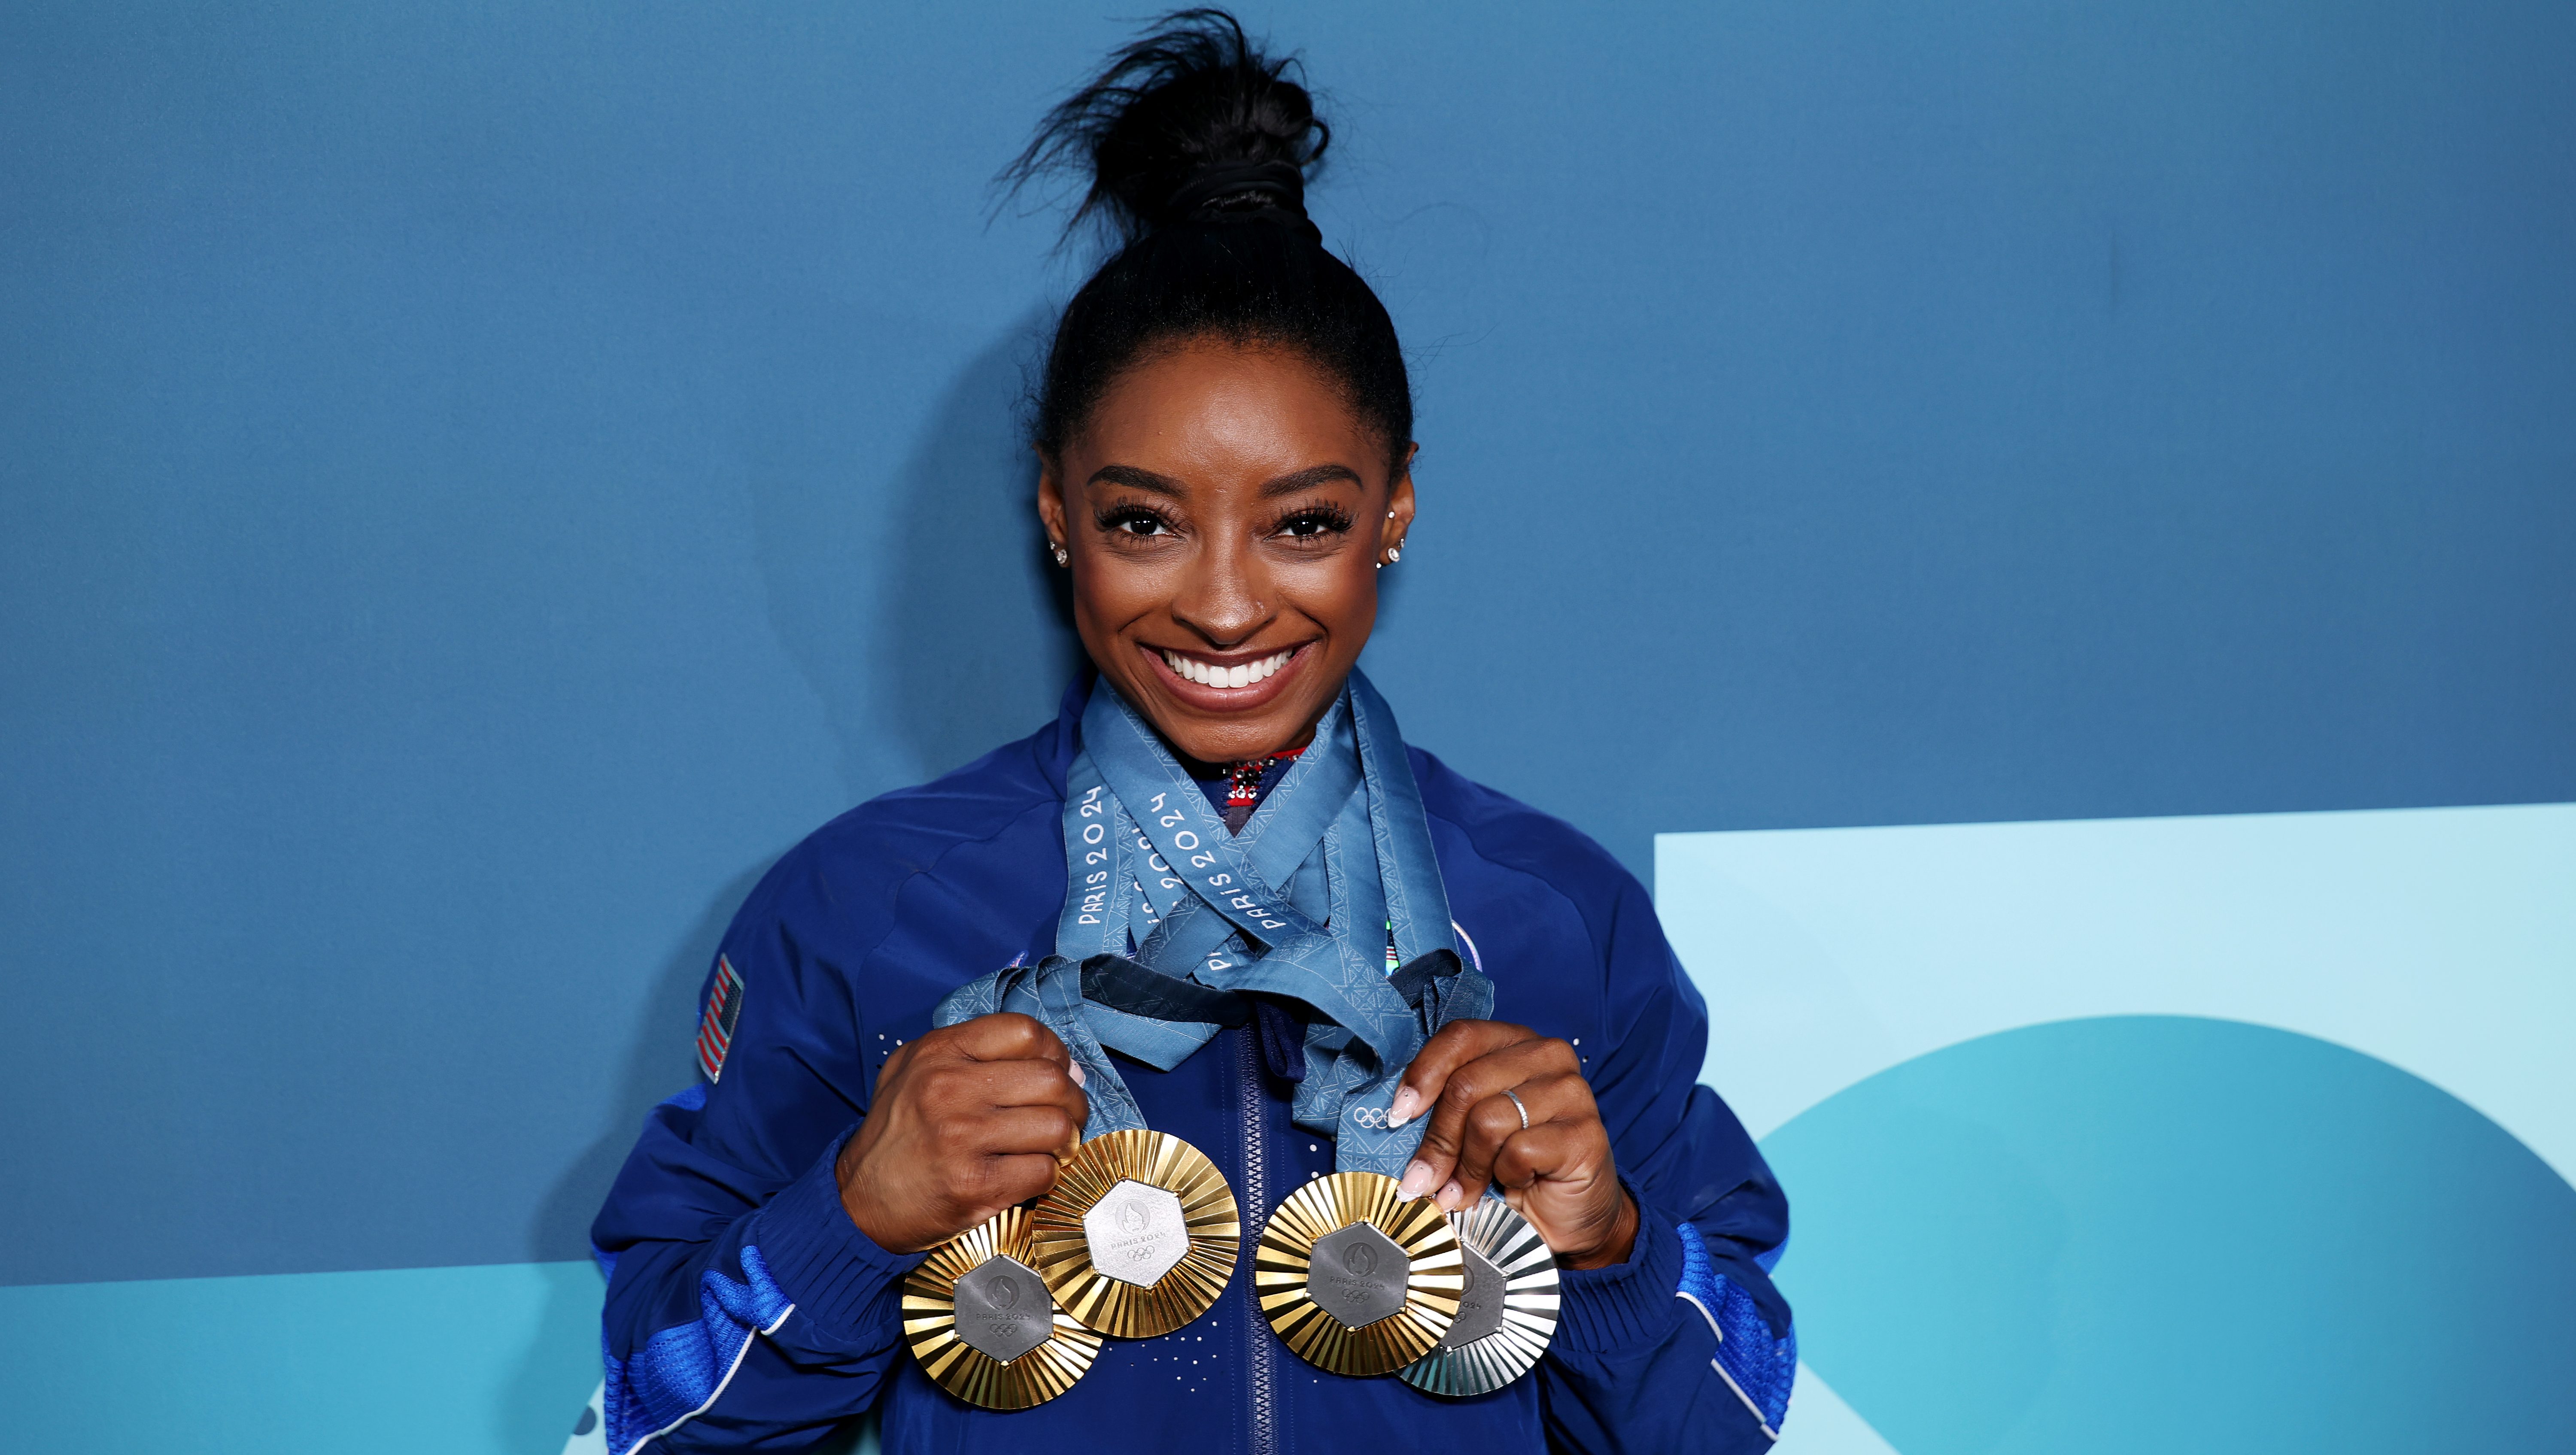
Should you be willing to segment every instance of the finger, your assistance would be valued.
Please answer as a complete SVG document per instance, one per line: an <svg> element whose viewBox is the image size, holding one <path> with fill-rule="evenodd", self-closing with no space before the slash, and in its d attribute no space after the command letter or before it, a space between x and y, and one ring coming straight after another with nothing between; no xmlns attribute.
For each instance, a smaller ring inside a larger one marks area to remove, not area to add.
<svg viewBox="0 0 2576 1455"><path fill-rule="evenodd" d="M1030 1154L1055 1155L1078 1143L1082 1122L1062 1106L1013 1106L968 1118L961 1117L942 1129L941 1146L953 1155L988 1158Z"/></svg>
<svg viewBox="0 0 2576 1455"><path fill-rule="evenodd" d="M917 1103L932 1117L969 1120L1023 1107L1049 1108L1069 1117L1078 1130L1088 1116L1087 1096L1064 1070L1040 1061L952 1062L939 1067L928 1079Z"/></svg>
<svg viewBox="0 0 2576 1455"><path fill-rule="evenodd" d="M1442 1186L1455 1169L1469 1111L1484 1100L1533 1077L1550 1076L1568 1069L1574 1058L1566 1042L1530 1038L1466 1063L1446 1075L1439 1097L1433 1105L1419 1146L1399 1185L1405 1197L1420 1196Z"/></svg>
<svg viewBox="0 0 2576 1455"><path fill-rule="evenodd" d="M1511 1044L1538 1039L1534 1032L1525 1027L1490 1021L1468 1020L1453 1022L1434 1034L1409 1064L1390 1106L1388 1124L1391 1129L1404 1125L1438 1100L1450 1075L1458 1067Z"/></svg>
<svg viewBox="0 0 2576 1455"><path fill-rule="evenodd" d="M1542 1072L1530 1077L1514 1088L1528 1108L1532 1125L1555 1123L1599 1122L1598 1109L1588 1080L1577 1071Z"/></svg>
<svg viewBox="0 0 2576 1455"><path fill-rule="evenodd" d="M1043 1093L1003 1109L1009 1111L1035 1111L1062 1117L1067 1131L1058 1143L1050 1143L1047 1149L1059 1155L1070 1155L1081 1143L1088 1115L1087 1094L1065 1075L1059 1073L1052 1075L1052 1084L1043 1089Z"/></svg>
<svg viewBox="0 0 2576 1455"><path fill-rule="evenodd" d="M1452 1211L1483 1194L1495 1158L1507 1141L1524 1131L1522 1110L1509 1096L1497 1094L1479 1101L1467 1111L1457 1163L1436 1198L1443 1211Z"/></svg>
<svg viewBox="0 0 2576 1455"><path fill-rule="evenodd" d="M1042 1153L983 1157L963 1191L967 1218L959 1231L976 1226L999 1212L1043 1195L1053 1186L1060 1164L1054 1156Z"/></svg>
<svg viewBox="0 0 2576 1455"><path fill-rule="evenodd" d="M1576 1170L1589 1162L1587 1142L1591 1139L1590 1128L1570 1123L1544 1123L1510 1136L1498 1149L1491 1168L1491 1181L1509 1195L1565 1172Z"/></svg>
<svg viewBox="0 0 2576 1455"><path fill-rule="evenodd" d="M1060 1038L1036 1018L1013 1012L1004 1012L978 1017L950 1028L954 1033L949 1044L966 1059L985 1062L1022 1060L1047 1061L1061 1068L1072 1068L1075 1063Z"/></svg>
<svg viewBox="0 0 2576 1455"><path fill-rule="evenodd" d="M1511 1137L1497 1155L1493 1173L1505 1201L1532 1223L1556 1254L1585 1256L1615 1246L1611 1261L1625 1258L1633 1235L1634 1209L1616 1177L1606 1133L1597 1120L1551 1122ZM1571 1266L1599 1266L1585 1261Z"/></svg>
<svg viewBox="0 0 2576 1455"><path fill-rule="evenodd" d="M1557 1123L1597 1122L1598 1116L1588 1085L1578 1073L1545 1070L1557 1060L1548 1050L1552 1042L1515 1047L1468 1068L1454 1085L1482 1076L1487 1065L1501 1062L1513 1072L1529 1072L1521 1080L1474 1104L1468 1111L1457 1163L1437 1199L1444 1210L1453 1210L1479 1197L1487 1183L1495 1180L1494 1157L1508 1140L1530 1128Z"/></svg>
<svg viewBox="0 0 2576 1455"><path fill-rule="evenodd" d="M1408 1168L1403 1185L1427 1191L1438 1186L1454 1172L1462 1148L1468 1114L1477 1104L1532 1076L1557 1069L1545 1043L1534 1039L1512 1044L1460 1066L1446 1075L1438 1099L1433 1103L1414 1162Z"/></svg>
<svg viewBox="0 0 2576 1455"><path fill-rule="evenodd" d="M949 1068L941 1079L953 1098L988 1108L1053 1103L1070 1104L1084 1095L1081 1087L1073 1081L1067 1069L1044 1061L961 1062Z"/></svg>

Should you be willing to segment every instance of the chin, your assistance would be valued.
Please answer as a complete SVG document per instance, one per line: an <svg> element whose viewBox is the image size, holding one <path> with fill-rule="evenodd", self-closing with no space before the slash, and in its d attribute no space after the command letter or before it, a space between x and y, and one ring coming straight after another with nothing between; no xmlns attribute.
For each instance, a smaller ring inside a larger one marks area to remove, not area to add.
<svg viewBox="0 0 2576 1455"><path fill-rule="evenodd" d="M1255 720L1200 727L1193 735L1195 742L1182 742L1183 751L1204 762L1229 762L1263 756L1280 750L1305 733L1310 720L1296 713L1266 714Z"/></svg>
<svg viewBox="0 0 2576 1455"><path fill-rule="evenodd" d="M1302 741L1332 700L1330 694L1314 701L1278 701L1239 716L1213 714L1175 703L1165 694L1151 694L1132 697L1163 737L1182 755L1202 763L1224 763L1264 756ZM1121 682L1122 691L1136 692L1140 689Z"/></svg>

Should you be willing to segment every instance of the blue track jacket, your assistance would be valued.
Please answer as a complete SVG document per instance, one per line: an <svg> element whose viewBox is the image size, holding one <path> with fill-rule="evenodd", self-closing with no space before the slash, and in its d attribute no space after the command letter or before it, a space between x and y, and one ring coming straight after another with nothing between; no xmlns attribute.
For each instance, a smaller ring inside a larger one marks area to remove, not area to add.
<svg viewBox="0 0 2576 1455"><path fill-rule="evenodd" d="M921 1260L874 1246L841 1208L834 1154L868 1110L879 1068L952 988L1019 957L1049 954L1067 879L1059 822L1086 682L1076 683L1055 723L929 785L884 796L836 819L778 861L728 929L708 990L731 1023L718 1075L654 1109L592 1234L610 1278L604 1323L609 1451L797 1450L873 1409L892 1454L1008 1450L1064 1455L1267 1455L1384 1450L1726 1452L1766 1450L1784 1415L1796 1358L1787 1309L1767 1274L1787 1236L1786 1199L1734 1114L1696 1079L1703 1060L1707 1011L1668 947L1643 886L1573 827L1470 782L1419 750L1410 752L1457 926L1496 989L1496 1015L1575 1045L1642 1220L1627 1264L1563 1274L1562 1324L1534 1375L1481 1398L1439 1399L1392 1378L1342 1378L1305 1364L1269 1331L1248 1296L1248 1255L1217 1304L1190 1325L1155 1340L1108 1340L1082 1381L1047 1405L1007 1414L966 1406L924 1376L901 1345L898 1305L902 1277ZM1121 1067L1149 1124L1195 1144L1225 1172L1244 1210L1248 1250L1262 1218L1303 1181L1333 1171L1332 1143L1291 1124L1289 1085L1269 1079L1251 1027L1228 1031L1168 1074L1129 1061Z"/></svg>

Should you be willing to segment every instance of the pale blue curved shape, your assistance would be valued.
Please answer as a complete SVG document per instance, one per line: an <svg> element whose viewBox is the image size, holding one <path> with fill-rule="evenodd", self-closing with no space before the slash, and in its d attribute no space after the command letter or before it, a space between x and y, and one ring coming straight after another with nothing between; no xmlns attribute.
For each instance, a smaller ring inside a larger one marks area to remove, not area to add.
<svg viewBox="0 0 2576 1455"><path fill-rule="evenodd" d="M2576 1172L2576 808L2576 804L1658 835L1656 905L1672 943L1714 1011L1704 1080L1723 1093L1758 1138L1847 1085L1934 1049L2022 1025L2114 1014L2198 1015L2270 1025L2350 1046L2426 1079L2479 1108L2572 1179Z"/></svg>
<svg viewBox="0 0 2576 1455"><path fill-rule="evenodd" d="M1793 1195L1796 1249L1780 1276L1797 1309L1805 1356L1867 1425L1904 1455L2167 1455L2565 1450L2576 1442L2576 1191L2525 1146L2454 1096L2369 1056L2281 1030L2190 1017L2112 1017L2025 1028L1947 1048L1862 1081L1767 1137L1763 1149Z"/></svg>

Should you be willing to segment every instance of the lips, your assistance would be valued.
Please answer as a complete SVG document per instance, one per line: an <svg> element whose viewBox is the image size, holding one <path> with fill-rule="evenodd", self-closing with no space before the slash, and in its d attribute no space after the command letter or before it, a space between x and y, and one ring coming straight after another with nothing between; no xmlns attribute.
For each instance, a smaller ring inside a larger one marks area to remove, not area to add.
<svg viewBox="0 0 2576 1455"><path fill-rule="evenodd" d="M1276 700L1319 644L1311 642L1292 648L1253 655L1212 656L1138 645L1171 695L1186 706L1209 712L1228 713L1252 711Z"/></svg>
<svg viewBox="0 0 2576 1455"><path fill-rule="evenodd" d="M1166 649L1158 653L1176 675L1204 686L1229 690L1241 689L1263 681L1293 658L1296 649L1288 649L1252 661L1224 665Z"/></svg>

